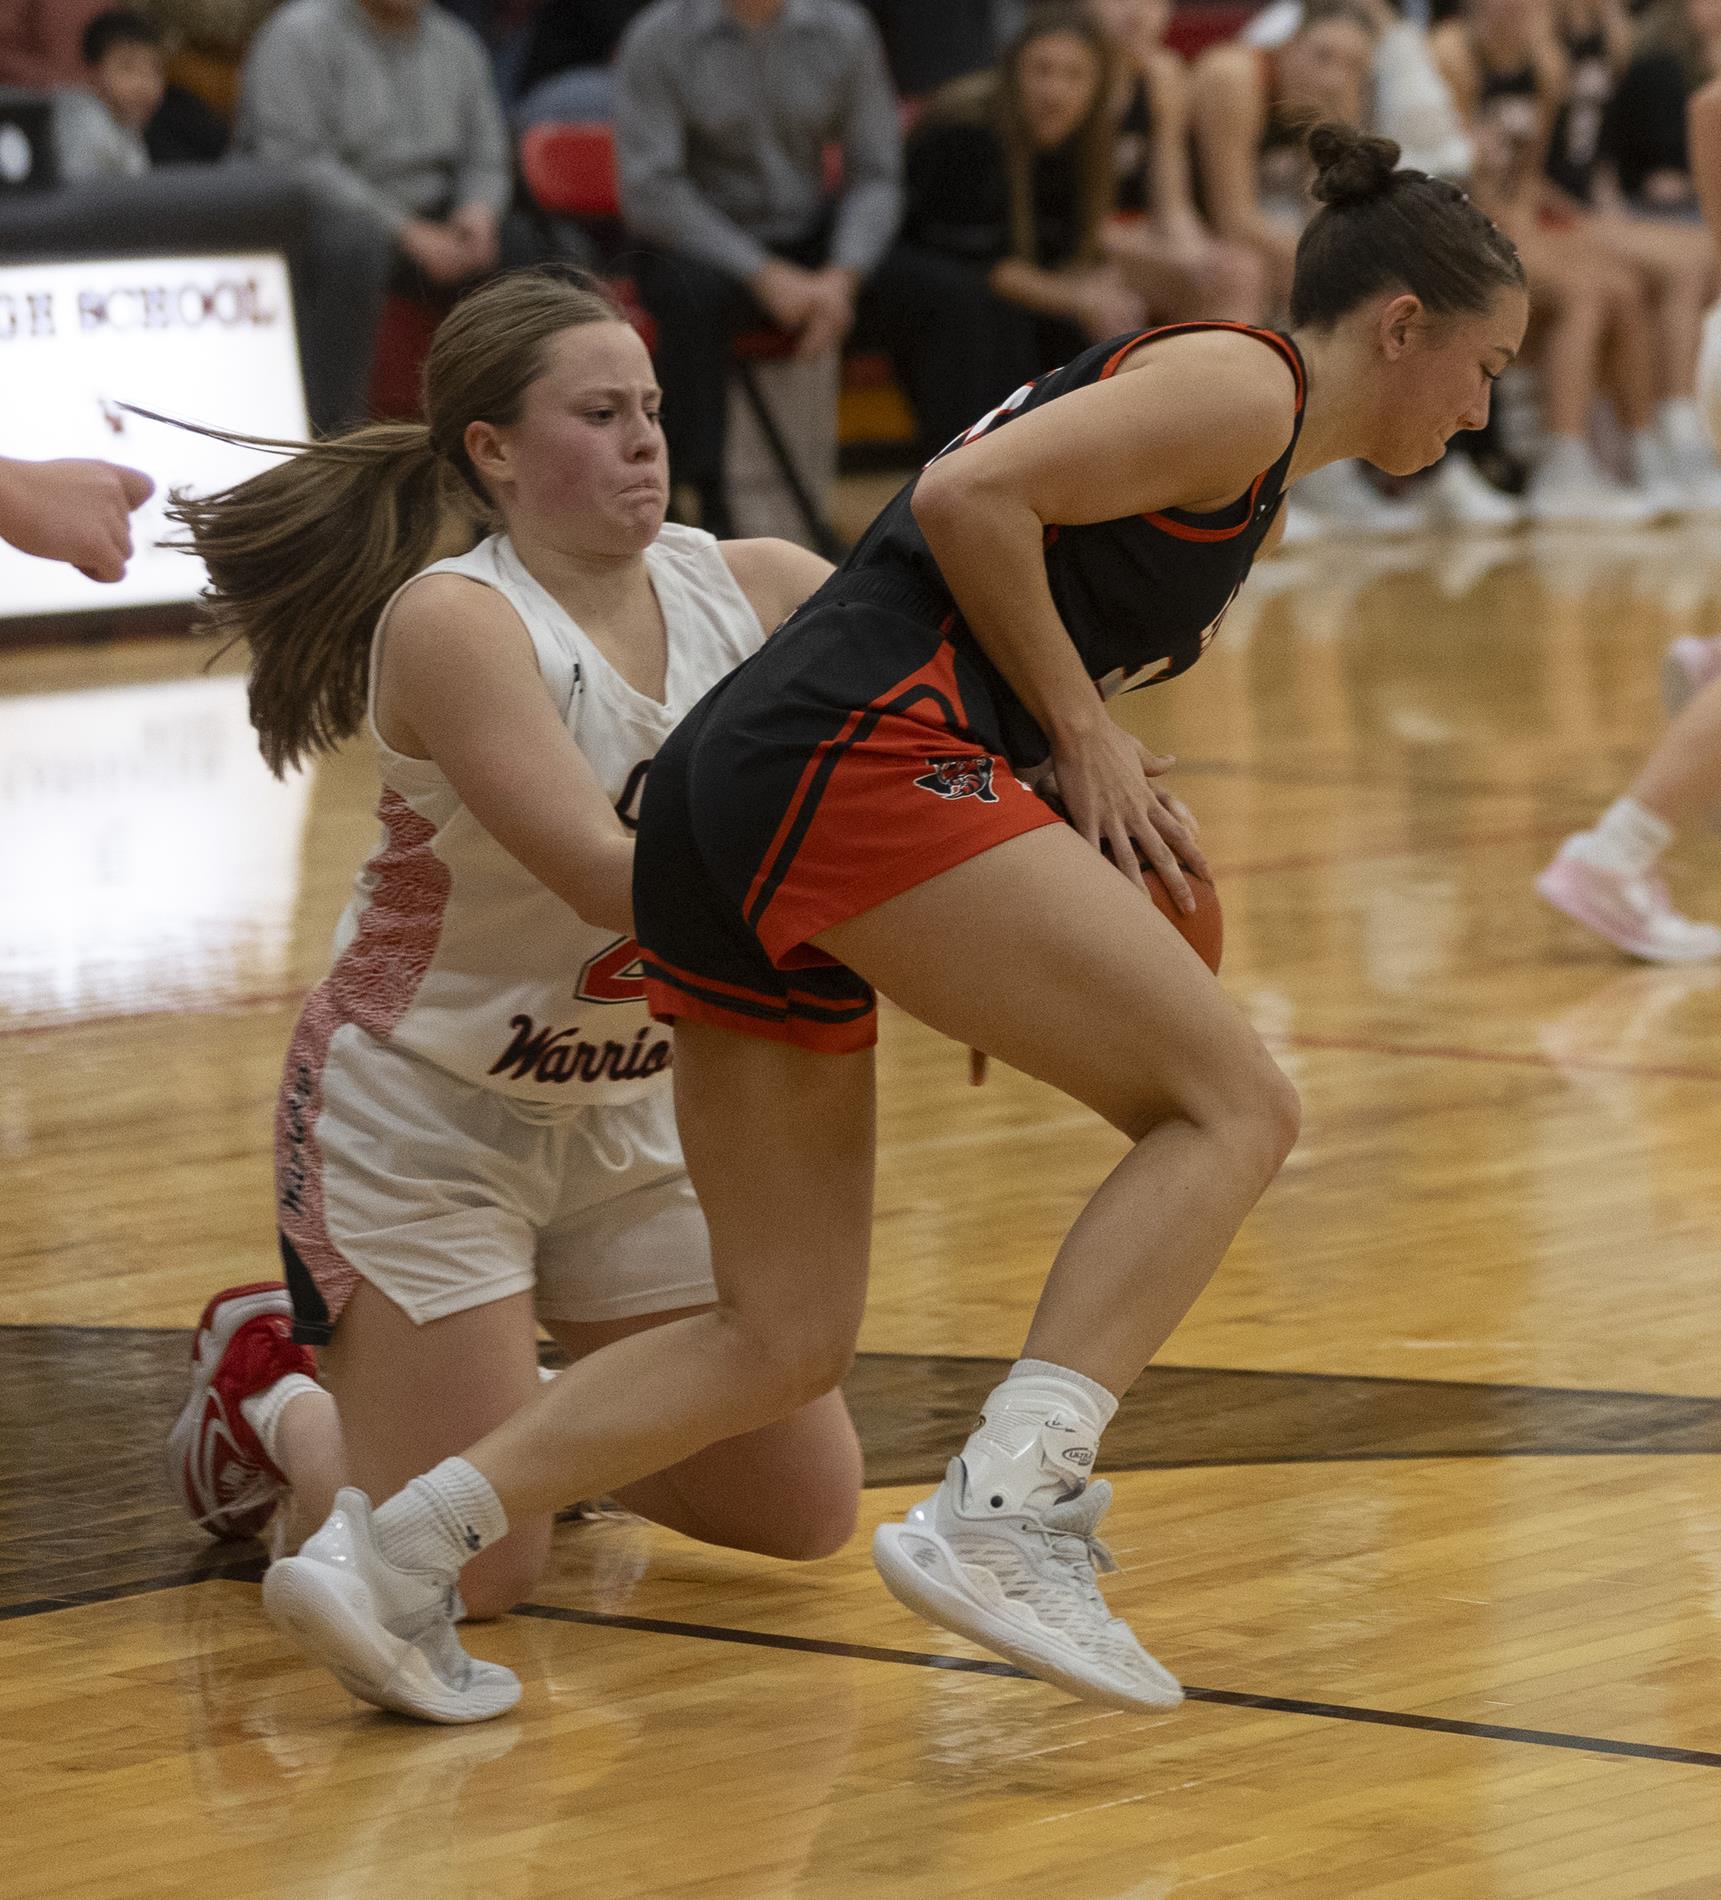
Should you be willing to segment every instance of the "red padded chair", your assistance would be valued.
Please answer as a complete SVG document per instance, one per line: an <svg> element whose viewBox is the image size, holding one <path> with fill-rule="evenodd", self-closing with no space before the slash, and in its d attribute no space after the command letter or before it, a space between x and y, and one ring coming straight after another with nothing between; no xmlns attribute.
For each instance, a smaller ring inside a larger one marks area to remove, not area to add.
<svg viewBox="0 0 1721 1900"><path fill-rule="evenodd" d="M621 212L613 133L608 123L537 124L525 133L521 148L522 170L529 193L544 211L600 225L620 224ZM794 349L794 337L772 326L760 326L737 335L731 350L737 379L776 467L816 548L828 559L840 560L847 549L809 488L757 380L754 364L787 357ZM654 328L630 279L612 280L621 303L650 348L655 342Z"/></svg>

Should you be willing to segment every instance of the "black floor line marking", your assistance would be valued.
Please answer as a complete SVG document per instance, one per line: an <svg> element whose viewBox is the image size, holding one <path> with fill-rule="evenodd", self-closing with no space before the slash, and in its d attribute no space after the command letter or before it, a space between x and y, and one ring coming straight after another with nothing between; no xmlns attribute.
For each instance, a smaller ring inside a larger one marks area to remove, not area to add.
<svg viewBox="0 0 1721 1900"><path fill-rule="evenodd" d="M1187 1701L1494 1740L1610 1756L1648 1759L1682 1765L1721 1768L1721 1752L1625 1741L1306 1700L1185 1685ZM642 1617L527 1603L516 1606L512 1614L540 1619L984 1675L1033 1681L1028 1673L1008 1663Z"/></svg>
<svg viewBox="0 0 1721 1900"><path fill-rule="evenodd" d="M32 1600L0 1606L0 1622L182 1588L210 1581L234 1580L259 1583L269 1560L259 1554L246 1555L212 1562L203 1567L68 1591L55 1591Z"/></svg>
<svg viewBox="0 0 1721 1900"><path fill-rule="evenodd" d="M1646 1759L1681 1765L1721 1768L1721 1752L1600 1738L1300 1699L1184 1685L1187 1701L1538 1746L1606 1756ZM526 1602L516 1606L510 1614L527 1618L1012 1679L1033 1680L1026 1672L1006 1662L603 1612ZM259 1582L266 1563L261 1557L236 1558L197 1574L178 1573L64 1593L0 1608L0 1622L222 1580Z"/></svg>
<svg viewBox="0 0 1721 1900"><path fill-rule="evenodd" d="M1367 1373L1203 1365L1157 1359L1146 1369L1149 1374L1158 1372L1247 1378L1255 1381L1318 1382L1447 1391L1456 1390L1581 1398L1635 1399L1704 1405L1721 1403L1721 1394L1653 1391L1642 1389L1533 1384L1525 1382L1435 1378ZM0 1322L0 1334L57 1333L93 1337L191 1337L188 1326L155 1326L47 1321L29 1322ZM896 1350L865 1349L856 1356L869 1361L925 1362L929 1357L960 1364L994 1366L1006 1371L1015 1361L1010 1356L979 1353L941 1353L934 1355Z"/></svg>

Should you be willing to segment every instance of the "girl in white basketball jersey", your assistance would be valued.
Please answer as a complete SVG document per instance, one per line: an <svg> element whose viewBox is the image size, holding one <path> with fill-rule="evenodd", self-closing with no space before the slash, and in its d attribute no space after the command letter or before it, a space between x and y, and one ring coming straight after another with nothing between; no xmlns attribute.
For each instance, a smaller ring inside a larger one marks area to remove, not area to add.
<svg viewBox="0 0 1721 1900"><path fill-rule="evenodd" d="M573 1356L713 1301L708 1241L672 1122L669 1034L649 1017L631 935L632 820L649 760L683 713L821 581L828 565L782 541L729 542L663 523L668 475L653 371L641 340L604 296L562 274L531 271L497 279L460 303L438 330L426 371L426 424L375 425L308 449L225 494L178 505L210 573L215 627L249 643L252 712L266 759L278 772L364 728L378 748L382 837L342 921L331 974L309 997L289 1049L275 1129L279 1218L288 1285L236 1287L210 1301L193 1344L193 1389L171 1439L171 1465L194 1515L218 1536L258 1531L279 1505L278 1551L320 1524L344 1482L382 1496L502 1421L537 1389L537 1326ZM703 1452L620 1494L633 1510L702 1539L792 1558L828 1553L852 1530L860 1483L859 1447L840 1395L827 1395L781 1423ZM547 1558L548 1515L519 1525L462 1573L468 1613L499 1614L529 1589Z"/></svg>

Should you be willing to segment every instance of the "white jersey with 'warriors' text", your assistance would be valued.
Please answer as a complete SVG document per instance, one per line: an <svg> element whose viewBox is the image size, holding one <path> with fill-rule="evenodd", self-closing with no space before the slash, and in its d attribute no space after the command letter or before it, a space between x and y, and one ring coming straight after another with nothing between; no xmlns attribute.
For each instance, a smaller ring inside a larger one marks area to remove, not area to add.
<svg viewBox="0 0 1721 1900"><path fill-rule="evenodd" d="M670 1032L649 1019L634 940L586 921L527 872L470 814L434 762L403 756L384 745L372 722L382 776L381 837L338 928L336 961L313 1006L478 1085L525 1103L571 1107L636 1098L665 1075L671 1060ZM522 563L506 536L493 536L465 555L437 563L424 572L459 574L496 589L516 609L530 636L544 678L573 738L631 830L647 769L663 739L703 694L763 643L762 627L710 534L668 524L644 556L668 627L666 699L660 704L631 687ZM377 654L384 638L392 602L379 621Z"/></svg>

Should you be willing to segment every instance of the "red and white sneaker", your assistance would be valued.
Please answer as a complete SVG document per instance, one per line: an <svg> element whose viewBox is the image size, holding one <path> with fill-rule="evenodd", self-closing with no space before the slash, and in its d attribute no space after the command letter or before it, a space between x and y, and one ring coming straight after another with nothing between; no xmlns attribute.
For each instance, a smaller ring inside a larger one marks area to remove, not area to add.
<svg viewBox="0 0 1721 1900"><path fill-rule="evenodd" d="M168 1439L168 1470L193 1519L218 1540L239 1540L259 1535L289 1484L241 1412L241 1403L292 1372L315 1377L314 1354L291 1340L291 1307L285 1287L279 1283L256 1283L229 1288L213 1297L203 1311L193 1340L191 1391Z"/></svg>

